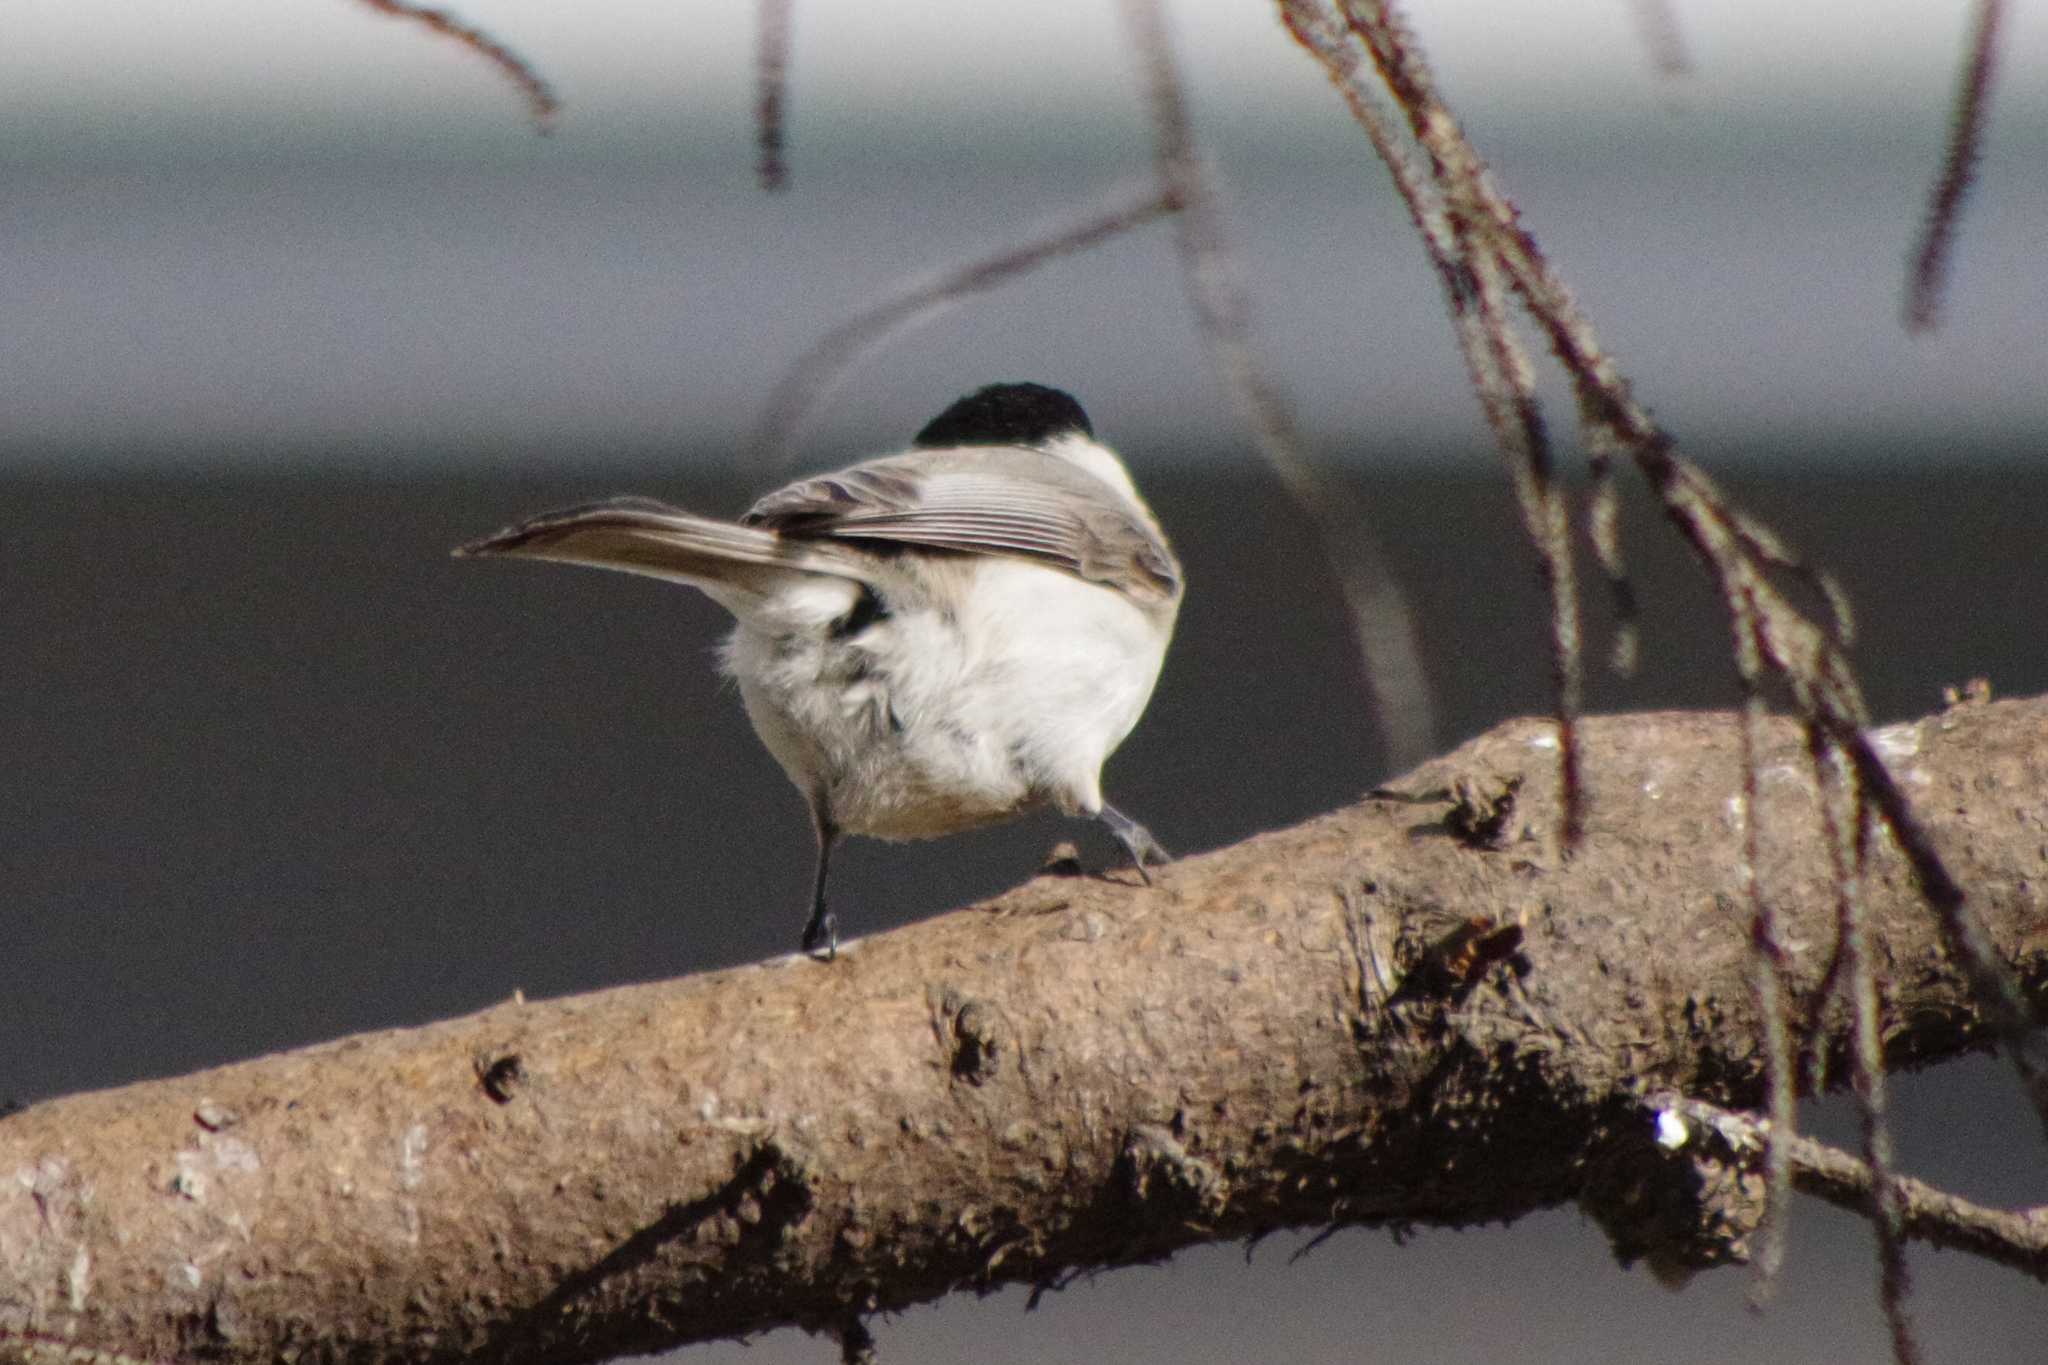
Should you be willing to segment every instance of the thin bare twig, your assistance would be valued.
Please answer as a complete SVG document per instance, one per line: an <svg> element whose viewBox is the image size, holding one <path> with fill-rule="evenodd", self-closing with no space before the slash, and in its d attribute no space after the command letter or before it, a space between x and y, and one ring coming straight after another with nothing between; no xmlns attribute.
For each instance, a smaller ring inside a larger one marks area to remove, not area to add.
<svg viewBox="0 0 2048 1365"><path fill-rule="evenodd" d="M794 0L756 0L757 39L757 96L756 111L758 152L757 173L762 188L770 193L784 189L788 180L785 156L785 109L787 93L787 73L792 35Z"/></svg>
<svg viewBox="0 0 2048 1365"><path fill-rule="evenodd" d="M1583 832L1585 796L1577 728L1582 708L1583 680L1581 627L1567 501L1555 482L1550 443L1527 354L1514 336L1498 260L1470 240L1471 227L1462 214L1453 211L1449 217L1475 285L1472 323L1460 322L1461 344L1470 362L1476 350L1486 356L1487 364L1473 369L1474 382L1506 460L1524 530L1535 549L1551 612L1552 680L1559 734L1563 848L1575 849Z"/></svg>
<svg viewBox="0 0 2048 1365"><path fill-rule="evenodd" d="M2048 1282L2048 1206L2021 1210L1997 1210L1939 1190L1913 1178L1900 1175L1896 1181L1903 1232L1908 1238L1941 1248L1966 1252ZM1807 1137L1791 1136L1784 1140L1797 1189L1867 1218L1875 1182L1870 1166L1849 1153ZM1664 1094L1648 1101L1654 1110L1673 1112L1712 1135L1731 1152L1749 1161L1759 1159L1769 1121L1692 1098Z"/></svg>
<svg viewBox="0 0 2048 1365"><path fill-rule="evenodd" d="M2019 1074L2037 1113L2048 1128L2048 1035L2039 1026L2014 977L1993 948L1978 916L1968 905L1964 891L1949 874L1918 817L1865 736L1855 730L1835 736L1853 764L1865 792L1876 807L1912 869L1919 892L1939 916L1946 941L1970 983L1974 997L1984 1005L2001 1039L2001 1047Z"/></svg>
<svg viewBox="0 0 2048 1365"><path fill-rule="evenodd" d="M1848 994L1853 1035L1849 1051L1852 1087L1858 1102L1864 1160L1871 1176L1869 1217L1877 1237L1880 1306L1891 1334L1894 1358L1901 1365L1914 1365L1922 1356L1905 1303L1911 1287L1906 1263L1903 1203L1894 1166L1880 1028L1881 1002L1861 891L1868 851L1869 809L1840 751L1816 726L1807 726L1808 751L1817 774L1823 832L1828 845L1837 895L1837 937L1842 987Z"/></svg>
<svg viewBox="0 0 2048 1365"><path fill-rule="evenodd" d="M1619 489L1614 476L1615 456L1623 454L1604 425L1581 422L1587 434L1591 485L1588 501L1588 526L1597 564L1608 586L1615 628L1608 667L1617 675L1632 676L1639 662L1640 640L1639 609L1632 581L1626 567L1621 538Z"/></svg>
<svg viewBox="0 0 2048 1365"><path fill-rule="evenodd" d="M771 392L748 448L747 461L771 467L783 462L806 416L837 389L854 366L893 335L930 320L971 295L987 291L1056 258L1076 253L1172 212L1177 205L1173 194L1148 178L1143 184L1118 190L1105 203L1073 221L1035 233L1021 244L908 281L860 314L831 329L800 357Z"/></svg>
<svg viewBox="0 0 2048 1365"><path fill-rule="evenodd" d="M1853 642L1855 629L1853 609L1846 593L1832 574L1817 566L1810 565L1788 547L1778 533L1733 503L1717 487L1712 490L1712 499L1720 504L1731 531L1744 554L1768 568L1780 570L1820 598L1828 609L1828 628L1834 644L1844 649ZM1705 475L1695 471L1695 481L1705 485Z"/></svg>
<svg viewBox="0 0 2048 1365"><path fill-rule="evenodd" d="M1158 0L1124 0L1123 11L1139 57L1153 120L1156 165L1162 181L1181 206L1175 229L1186 288L1212 361L1252 431L1260 452L1314 529L1344 595L1371 702L1393 769L1400 772L1428 755L1434 732L1433 705L1408 603L1393 579L1359 499L1312 460L1289 401L1259 360L1253 337L1248 299L1238 275L1207 167L1197 148Z"/></svg>
<svg viewBox="0 0 2048 1365"><path fill-rule="evenodd" d="M1909 277L1904 323L1909 332L1928 332L1938 326L1957 220L1973 181L1994 74L1998 35L2005 8L2004 0L1979 0L1956 96L1949 141L1941 172L1932 190L1927 215Z"/></svg>
<svg viewBox="0 0 2048 1365"><path fill-rule="evenodd" d="M1760 874L1760 734L1766 710L1757 678L1761 671L1752 635L1738 627L1734 647L1745 695L1740 717L1742 748L1740 814L1741 872L1751 923L1751 980L1762 1034L1769 1119L1762 1160L1767 1195L1757 1236L1750 1296L1752 1306L1762 1306L1772 1295L1785 1258L1792 1173L1785 1145L1778 1137L1795 1133L1796 1113L1794 1075L1786 1005L1787 960L1772 903L1763 891Z"/></svg>
<svg viewBox="0 0 2048 1365"><path fill-rule="evenodd" d="M1559 730L1559 760L1563 789L1561 843L1568 849L1577 844L1583 825L1584 800L1576 729L1582 695L1581 632L1566 503L1553 481L1550 444L1526 353L1512 331L1499 265L1475 240L1476 224L1455 204L1445 202L1437 166L1419 167L1364 84L1362 65L1340 28L1314 0L1281 0L1281 16L1297 40L1317 55L1390 170L1444 290L1459 347L1479 401L1508 467L1525 530L1534 546L1552 610L1552 664Z"/></svg>
<svg viewBox="0 0 2048 1365"><path fill-rule="evenodd" d="M381 13L418 23L461 44L497 67L521 92L538 133L547 134L561 105L550 86L527 61L487 33L460 20L451 11L414 4L406 0L360 0L366 6Z"/></svg>

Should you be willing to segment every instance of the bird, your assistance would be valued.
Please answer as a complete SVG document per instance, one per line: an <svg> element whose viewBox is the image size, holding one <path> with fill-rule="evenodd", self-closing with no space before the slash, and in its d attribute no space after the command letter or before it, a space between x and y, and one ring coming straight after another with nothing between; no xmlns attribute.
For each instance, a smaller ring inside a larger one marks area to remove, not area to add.
<svg viewBox="0 0 2048 1365"><path fill-rule="evenodd" d="M452 551L456 556L536 559L640 574L700 589L736 621L720 656L759 738L807 802L816 838L815 877L800 950L823 961L836 956L839 926L826 897L832 852L847 834L896 841L930 838L999 823L1041 807L1101 822L1124 848L1142 881L1169 856L1148 830L1104 799L1100 769L1137 723L1155 688L1183 598L1184 571L1118 455L1098 438L1081 404L1067 393L1038 383L996 383L966 394L922 427L905 450L797 481L761 497L737 522L707 517L646 497L617 497L538 514Z"/></svg>

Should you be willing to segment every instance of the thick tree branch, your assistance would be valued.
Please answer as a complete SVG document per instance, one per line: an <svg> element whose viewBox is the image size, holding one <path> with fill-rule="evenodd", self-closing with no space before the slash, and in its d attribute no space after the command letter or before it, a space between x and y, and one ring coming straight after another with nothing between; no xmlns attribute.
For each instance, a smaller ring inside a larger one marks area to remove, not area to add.
<svg viewBox="0 0 2048 1365"><path fill-rule="evenodd" d="M55 1341L146 1360L587 1360L794 1323L857 1342L858 1315L1006 1280L1048 1285L1073 1268L1155 1259L1183 1246L1296 1224L1491 1221L1578 1199L1630 1254L1675 1273L1743 1255L1744 1201L1699 1197L1715 1181L1738 1196L1753 1177L1657 1140L1655 1095L1752 1108L1763 1094L1763 1035L1749 981L1738 724L1732 715L1660 714L1586 720L1587 829L1577 854L1557 855L1555 724L1514 721L1415 772L1392 795L1160 871L1155 888L1048 875L984 904L848 947L832 965L799 958L355 1038L194 1075L38 1104L0 1121L0 1360L35 1358ZM2047 700L1968 705L1874 736L2032 1000L2048 982ZM1883 987L1884 1064L1921 1063L1989 1042L1988 1029L1890 837L1877 835L1862 890ZM1800 727L1772 720L1759 731L1758 868L1778 919L1792 1003L1810 1005L1829 969L1836 889ZM1819 1014L1818 1055L1846 1057L1847 1021L1839 1005Z"/></svg>

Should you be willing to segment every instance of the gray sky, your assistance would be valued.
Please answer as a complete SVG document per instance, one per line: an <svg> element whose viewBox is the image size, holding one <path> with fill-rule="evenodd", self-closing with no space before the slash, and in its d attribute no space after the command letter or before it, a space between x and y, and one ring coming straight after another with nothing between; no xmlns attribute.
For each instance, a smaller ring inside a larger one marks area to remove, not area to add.
<svg viewBox="0 0 2048 1365"><path fill-rule="evenodd" d="M822 332L910 276L1017 239L1144 171L1144 125L1112 4L798 6L792 88L792 192L769 198L752 186L752 6L478 0L458 9L534 62L566 103L555 137L533 137L513 90L472 53L344 0L139 6L115 0L16 0L0 66L8 195L0 204L0 462L275 459L284 451L352 461L599 459L627 447L731 448L745 436L772 381ZM1474 135L1649 400L1707 453L1741 454L1762 433L1834 433L1852 442L1908 424L1951 431L1970 449L2041 443L2048 293L2041 224L2048 221L2048 12L2015 7L1980 184L1962 228L1950 326L1937 338L1907 339L1896 324L1901 272L1941 146L1967 8L1895 2L1675 5L1698 68L1678 83L1654 76L1624 2L1517 5L1415 5L1414 22ZM1203 132L1218 150L1272 362L1324 442L1412 452L1482 441L1428 271L1359 134L1265 4L1171 5ZM1039 377L1079 389L1104 428L1195 444L1236 427L1195 340L1164 231L1158 226L964 307L866 361L845 401L816 422L805 457L827 458L898 439L953 394L995 377Z"/></svg>
<svg viewBox="0 0 2048 1365"><path fill-rule="evenodd" d="M408 40L400 24L345 0L188 0L176 6L136 6L129 0L15 0L0 66L0 108L10 116L269 114L294 119L500 119L509 95L484 69L436 42ZM893 104L913 90L921 107L963 110L995 104L1035 118L1043 115L1046 72L1060 101L1120 108L1127 80L1116 5L1096 0L1042 0L1029 6L935 5L928 0L876 0L862 5L798 5L795 81L805 108ZM1672 1L1702 75L1689 97L1705 104L1800 104L1815 90L1875 109L1945 92L1968 7L1911 0L1816 0L1791 6L1772 0ZM569 100L568 127L666 119L678 108L742 118L750 95L753 6L746 0L686 4L640 0L571 7L538 0L471 0L451 8L534 60ZM1641 98L1649 86L1629 0L1556 0L1545 4L1438 0L1408 5L1413 24L1461 97L1543 110L1603 109L1616 99ZM1201 88L1289 117L1315 117L1327 100L1315 71L1280 35L1272 6L1235 0L1186 0L1170 6L1182 50ZM2040 108L2040 77L2048 68L2048 19L2035 6L2012 6L2004 72Z"/></svg>

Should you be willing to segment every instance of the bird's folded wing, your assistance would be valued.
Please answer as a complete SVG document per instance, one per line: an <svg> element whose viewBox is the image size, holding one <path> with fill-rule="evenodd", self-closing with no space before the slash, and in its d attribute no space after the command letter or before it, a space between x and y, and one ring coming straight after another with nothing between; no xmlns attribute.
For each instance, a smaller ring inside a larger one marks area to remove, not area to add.
<svg viewBox="0 0 2048 1365"><path fill-rule="evenodd" d="M1032 449L1003 447L951 450L938 462L926 451L912 457L890 457L793 484L761 499L742 521L779 532L791 541L889 543L974 554L1019 556L1039 560L1142 600L1169 600L1179 589L1179 567L1158 531L1114 490L1067 461Z"/></svg>

